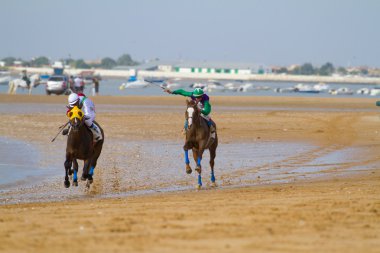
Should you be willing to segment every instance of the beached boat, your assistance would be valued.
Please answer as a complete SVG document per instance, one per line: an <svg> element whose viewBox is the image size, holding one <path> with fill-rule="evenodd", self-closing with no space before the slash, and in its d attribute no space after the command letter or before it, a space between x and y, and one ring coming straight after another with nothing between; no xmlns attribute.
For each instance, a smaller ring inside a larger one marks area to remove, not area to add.
<svg viewBox="0 0 380 253"><path fill-rule="evenodd" d="M161 88L162 87L172 90L178 89L182 87L184 87L184 85L182 83L173 81L171 80L167 81L165 81L165 82L161 84Z"/></svg>
<svg viewBox="0 0 380 253"><path fill-rule="evenodd" d="M256 89L252 83L246 83L242 85L236 90L239 92L252 92L256 91Z"/></svg>
<svg viewBox="0 0 380 253"><path fill-rule="evenodd" d="M194 88L199 88L203 89L207 86L206 85L205 83L204 83L197 82L193 83L188 87L192 88L196 89Z"/></svg>
<svg viewBox="0 0 380 253"><path fill-rule="evenodd" d="M370 90L370 95L372 96L376 96L380 95L380 86L376 86Z"/></svg>
<svg viewBox="0 0 380 253"><path fill-rule="evenodd" d="M359 89L355 92L358 94L362 94L366 95L370 94L370 91L372 91L368 88L363 88Z"/></svg>
<svg viewBox="0 0 380 253"><path fill-rule="evenodd" d="M208 92L212 92L217 91L221 92L225 90L225 87L220 82L214 81L209 81L206 85L206 87L205 87Z"/></svg>
<svg viewBox="0 0 380 253"><path fill-rule="evenodd" d="M241 84L230 82L224 85L225 89L226 90L233 91L237 91L238 89L241 85Z"/></svg>
<svg viewBox="0 0 380 253"><path fill-rule="evenodd" d="M0 84L2 85L6 84L7 86L8 84L11 80L11 76L0 76Z"/></svg>
<svg viewBox="0 0 380 253"><path fill-rule="evenodd" d="M351 89L346 87L342 87L335 90L335 89L328 90L330 91L328 92L332 95L353 95L354 93L355 92Z"/></svg>
<svg viewBox="0 0 380 253"><path fill-rule="evenodd" d="M126 83L122 83L119 87L120 90L122 90L126 88L143 88L147 87L150 83L145 81L144 79L137 79L137 78L134 74L132 77L131 75Z"/></svg>
<svg viewBox="0 0 380 253"><path fill-rule="evenodd" d="M315 88L309 85L305 85L300 83L295 86L294 87L296 92L305 93L319 93L320 91L315 89Z"/></svg>
<svg viewBox="0 0 380 253"><path fill-rule="evenodd" d="M315 85L314 84L313 88L318 91L321 92L327 92L330 88L330 86L324 83L319 83Z"/></svg>
<svg viewBox="0 0 380 253"><path fill-rule="evenodd" d="M296 88L294 87L287 87L283 88L276 88L275 87L274 92L281 93L286 93L295 92L296 90Z"/></svg>

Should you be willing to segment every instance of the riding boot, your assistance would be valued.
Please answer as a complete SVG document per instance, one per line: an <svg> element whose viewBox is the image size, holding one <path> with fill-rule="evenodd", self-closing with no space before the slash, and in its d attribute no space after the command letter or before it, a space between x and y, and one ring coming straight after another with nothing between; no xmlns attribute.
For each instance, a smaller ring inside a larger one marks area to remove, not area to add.
<svg viewBox="0 0 380 253"><path fill-rule="evenodd" d="M210 127L211 137L213 139L215 139L216 135L216 130L214 126L215 125L211 125Z"/></svg>
<svg viewBox="0 0 380 253"><path fill-rule="evenodd" d="M92 131L94 138L94 139L96 142L102 140L102 135L100 130L98 126L97 127L94 123L90 126L90 130Z"/></svg>
<svg viewBox="0 0 380 253"><path fill-rule="evenodd" d="M70 125L67 129L65 129L62 131L62 135L68 135L71 128Z"/></svg>

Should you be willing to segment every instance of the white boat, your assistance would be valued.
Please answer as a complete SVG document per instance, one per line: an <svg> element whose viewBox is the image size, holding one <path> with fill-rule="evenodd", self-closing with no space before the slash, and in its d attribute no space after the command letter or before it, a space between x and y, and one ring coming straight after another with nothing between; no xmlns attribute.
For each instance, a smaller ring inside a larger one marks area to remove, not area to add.
<svg viewBox="0 0 380 253"><path fill-rule="evenodd" d="M294 87L286 87L284 88L275 88L274 91L278 93L286 93L295 92L296 90L296 88Z"/></svg>
<svg viewBox="0 0 380 253"><path fill-rule="evenodd" d="M8 84L11 80L11 76L0 76L0 84Z"/></svg>
<svg viewBox="0 0 380 253"><path fill-rule="evenodd" d="M206 86L206 84L202 83L197 82L199 83L194 83L190 85L190 88L195 88L193 89L198 88L204 89Z"/></svg>
<svg viewBox="0 0 380 253"><path fill-rule="evenodd" d="M295 85L294 87L296 92L305 93L319 93L320 91L315 89L315 88L309 85L305 85L300 83L300 84Z"/></svg>
<svg viewBox="0 0 380 253"><path fill-rule="evenodd" d="M160 86L171 90L182 88L180 87L184 87L184 85L182 83L178 82L171 81L167 81L165 82Z"/></svg>
<svg viewBox="0 0 380 253"><path fill-rule="evenodd" d="M219 82L215 81L211 81L207 83L206 86L208 92L219 91L221 92L225 90L225 87Z"/></svg>
<svg viewBox="0 0 380 253"><path fill-rule="evenodd" d="M269 90L272 88L268 86L255 86L254 89L257 90L265 90L263 91Z"/></svg>
<svg viewBox="0 0 380 253"><path fill-rule="evenodd" d="M330 88L330 86L324 83L319 83L313 86L314 89L319 91L320 92L327 92Z"/></svg>
<svg viewBox="0 0 380 253"><path fill-rule="evenodd" d="M256 89L252 83L246 83L242 85L237 89L237 91L242 92L252 92L256 90Z"/></svg>
<svg viewBox="0 0 380 253"><path fill-rule="evenodd" d="M332 95L353 95L354 93L355 92L351 89L346 87L342 87L335 90L335 89L328 90L330 91L328 92Z"/></svg>
<svg viewBox="0 0 380 253"><path fill-rule="evenodd" d="M369 94L372 96L376 96L380 95L380 86L375 86L375 87L371 89Z"/></svg>
<svg viewBox="0 0 380 253"><path fill-rule="evenodd" d="M143 88L147 87L150 83L147 82L143 79L138 79L134 80L125 82L127 83L122 83L119 88L120 90L129 89Z"/></svg>
<svg viewBox="0 0 380 253"><path fill-rule="evenodd" d="M226 90L233 91L237 91L241 84L233 83L234 82L230 82L224 85L224 86Z"/></svg>
<svg viewBox="0 0 380 253"><path fill-rule="evenodd" d="M366 95L370 94L370 91L372 91L368 88L360 88L362 89L358 89L356 93L358 94L362 94Z"/></svg>

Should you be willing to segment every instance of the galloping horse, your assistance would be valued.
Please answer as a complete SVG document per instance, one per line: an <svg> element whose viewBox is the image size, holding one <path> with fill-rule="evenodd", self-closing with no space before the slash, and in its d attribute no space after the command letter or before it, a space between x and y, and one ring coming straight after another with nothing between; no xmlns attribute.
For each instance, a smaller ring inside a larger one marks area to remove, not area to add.
<svg viewBox="0 0 380 253"><path fill-rule="evenodd" d="M198 172L198 184L197 186L199 190L202 185L201 170L201 163L202 157L204 150L209 149L210 155L211 178L212 186L216 186L215 182L214 169L214 160L216 155L216 151L218 144L218 137L216 132L214 141L210 137L211 134L209 128L205 119L201 115L201 111L198 107L198 104L194 101L187 101L187 109L185 113L185 117L188 123L186 134L186 139L184 147L185 154L186 172L191 175L192 171L188 155L188 150L192 149L194 161L195 161L197 165L195 170Z"/></svg>
<svg viewBox="0 0 380 253"><path fill-rule="evenodd" d="M30 81L31 81L30 85L28 86L25 80L21 79L15 79L10 81L8 85L9 85L8 94L16 94L17 88L19 87L25 89L29 89L29 96L32 92L32 88L34 88L38 86L40 82L40 76L39 74L35 74L30 77Z"/></svg>
<svg viewBox="0 0 380 253"><path fill-rule="evenodd" d="M84 181L87 179L87 189L93 181L93 175L96 164L101 152L104 140L104 133L102 128L95 122L99 127L102 133L103 139L94 143L93 136L92 132L88 129L84 122L85 122L84 114L79 107L75 106L71 111L69 111L67 116L70 118L70 124L71 128L68 137L67 141L66 154L66 159L64 164L65 170L65 179L64 184L66 188L70 187L70 184L68 175L72 173L70 171L72 164L74 169L73 184L74 186L78 186L77 175L78 170L78 166L77 159L84 161L84 165L81 180Z"/></svg>

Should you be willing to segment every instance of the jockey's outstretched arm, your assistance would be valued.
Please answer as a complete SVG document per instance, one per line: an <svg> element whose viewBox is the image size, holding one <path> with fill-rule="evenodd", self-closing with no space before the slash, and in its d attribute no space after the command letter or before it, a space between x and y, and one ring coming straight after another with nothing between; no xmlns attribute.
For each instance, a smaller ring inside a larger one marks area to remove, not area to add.
<svg viewBox="0 0 380 253"><path fill-rule="evenodd" d="M170 94L181 95L186 97L190 97L194 94L191 92L189 92L182 89L177 89L179 90L175 90L170 93Z"/></svg>

